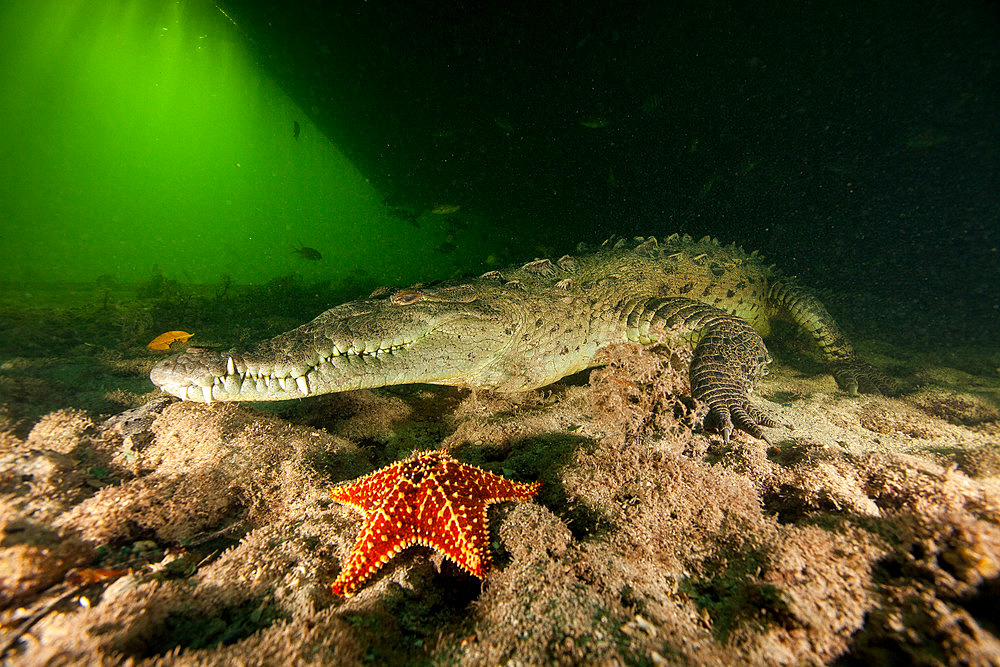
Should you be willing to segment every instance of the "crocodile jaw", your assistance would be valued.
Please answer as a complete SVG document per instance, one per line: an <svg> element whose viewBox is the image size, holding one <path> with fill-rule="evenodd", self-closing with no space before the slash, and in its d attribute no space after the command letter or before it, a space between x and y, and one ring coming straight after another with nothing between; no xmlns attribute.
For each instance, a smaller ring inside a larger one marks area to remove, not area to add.
<svg viewBox="0 0 1000 667"><path fill-rule="evenodd" d="M317 363L309 365L284 365L254 353L235 350L223 352L193 348L181 354L162 361L153 368L150 374L151 380L164 391L185 400L210 402L217 401L275 401L391 383L393 382L375 382L375 367L383 353L357 355L353 353L322 358L317 355Z"/></svg>
<svg viewBox="0 0 1000 667"><path fill-rule="evenodd" d="M496 310L465 302L459 310L446 303L424 303L400 307L384 301L351 302L330 310L301 327L264 342L251 351L232 350L224 352L194 348L161 361L151 371L150 378L161 390L188 401L275 401L348 390L408 383L427 383L487 386L490 379L482 375L508 347L510 338L499 333L510 330L509 318Z"/></svg>

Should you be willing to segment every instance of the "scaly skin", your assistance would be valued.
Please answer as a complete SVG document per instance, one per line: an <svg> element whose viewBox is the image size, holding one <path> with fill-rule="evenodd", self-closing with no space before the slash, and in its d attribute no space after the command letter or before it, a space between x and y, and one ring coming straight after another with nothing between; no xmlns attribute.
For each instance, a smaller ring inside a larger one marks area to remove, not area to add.
<svg viewBox="0 0 1000 667"><path fill-rule="evenodd" d="M708 420L728 439L735 428L767 441L762 427L774 427L775 422L750 405L749 394L771 361L762 339L774 319L789 319L810 333L840 387L853 395L859 391L893 393L894 385L875 369L858 358L825 308L812 296L734 245L724 249L708 237L697 242L675 235L659 243L653 238L607 243L595 252L556 261L538 260L504 272L491 272L466 284L403 289L334 307L301 327L261 343L254 350L221 352L194 348L158 363L150 373L153 383L181 399L202 401L281 400L332 392L408 383L428 383L476 387L511 392L539 388L592 365L600 349L621 342L686 344L695 350L690 372L693 397L709 406Z"/></svg>

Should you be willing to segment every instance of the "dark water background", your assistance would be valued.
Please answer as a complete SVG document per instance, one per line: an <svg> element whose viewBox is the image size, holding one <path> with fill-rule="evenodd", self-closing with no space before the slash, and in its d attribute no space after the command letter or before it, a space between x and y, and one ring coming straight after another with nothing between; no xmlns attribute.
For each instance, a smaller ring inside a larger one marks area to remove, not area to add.
<svg viewBox="0 0 1000 667"><path fill-rule="evenodd" d="M379 186L405 199L435 194L440 199L466 202L485 212L499 239L530 257L535 244L562 249L578 239L678 231L736 241L760 250L811 285L837 290L870 291L939 323L962 321L971 336L986 333L996 339L1000 288L1000 17L996 2L714 2L498 3L496 7L433 2L348 4L336 10L328 3L231 3L244 16L261 60L303 105L324 110L317 120ZM581 125L588 117L607 120L601 129Z"/></svg>

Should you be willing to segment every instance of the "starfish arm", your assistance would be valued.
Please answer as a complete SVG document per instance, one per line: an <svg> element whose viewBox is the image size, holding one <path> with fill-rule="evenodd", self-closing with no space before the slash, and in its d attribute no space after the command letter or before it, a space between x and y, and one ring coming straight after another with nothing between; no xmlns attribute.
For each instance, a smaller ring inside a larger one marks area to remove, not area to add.
<svg viewBox="0 0 1000 667"><path fill-rule="evenodd" d="M395 523L385 512L378 512L366 521L346 563L332 586L332 590L334 594L351 596L371 576L394 556L407 547L419 541L413 533L402 535L395 531Z"/></svg>
<svg viewBox="0 0 1000 667"><path fill-rule="evenodd" d="M418 524L427 526L424 543L440 551L462 568L480 578L484 577L490 563L488 547L488 524L486 515L487 503L479 499L448 491L442 484L428 490L417 514Z"/></svg>
<svg viewBox="0 0 1000 667"><path fill-rule="evenodd" d="M382 469L348 483L333 487L331 491L331 498L339 503L344 504L367 513L381 502L386 489L392 489L398 482L400 476L398 470L391 468Z"/></svg>
<svg viewBox="0 0 1000 667"><path fill-rule="evenodd" d="M480 474L470 473L464 470L455 476L442 481L442 485L447 493L456 494L473 495L484 500L489 503L512 501L531 501L541 488L541 482L525 483L512 481L494 474L469 466L465 466Z"/></svg>

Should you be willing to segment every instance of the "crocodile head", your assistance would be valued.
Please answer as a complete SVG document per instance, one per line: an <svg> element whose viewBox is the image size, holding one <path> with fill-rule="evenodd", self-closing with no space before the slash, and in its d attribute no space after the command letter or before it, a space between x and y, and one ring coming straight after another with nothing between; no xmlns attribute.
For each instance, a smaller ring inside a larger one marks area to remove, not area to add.
<svg viewBox="0 0 1000 667"><path fill-rule="evenodd" d="M482 298L479 290L469 284L435 289L405 289L385 298L351 302L328 310L307 324L262 343L250 351L230 350L224 352L193 348L159 362L152 370L149 378L163 390L182 399L205 401L283 400L331 392L406 383L430 383L489 387L503 385L503 358L515 331L521 329L519 310L508 301Z"/></svg>

